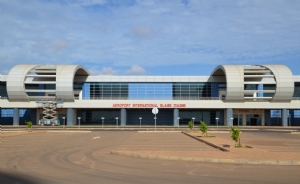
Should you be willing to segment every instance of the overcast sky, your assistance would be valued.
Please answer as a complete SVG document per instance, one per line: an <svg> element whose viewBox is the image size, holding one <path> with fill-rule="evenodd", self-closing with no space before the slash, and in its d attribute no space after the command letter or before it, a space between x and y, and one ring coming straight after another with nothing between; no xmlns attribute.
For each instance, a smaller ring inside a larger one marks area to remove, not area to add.
<svg viewBox="0 0 300 184"><path fill-rule="evenodd" d="M300 75L300 0L295 0L0 0L0 73L5 74L16 64L81 64L94 75L151 75L209 75L215 67L221 64L284 64L291 68L294 75Z"/></svg>

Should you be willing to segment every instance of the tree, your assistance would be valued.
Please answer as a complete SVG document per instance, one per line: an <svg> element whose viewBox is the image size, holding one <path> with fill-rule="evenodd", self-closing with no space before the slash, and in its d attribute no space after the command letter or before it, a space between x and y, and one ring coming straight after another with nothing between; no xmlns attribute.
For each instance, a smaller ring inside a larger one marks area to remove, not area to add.
<svg viewBox="0 0 300 184"><path fill-rule="evenodd" d="M241 132L239 128L235 127L231 127L231 135L232 133L231 137L236 143L236 145L234 146L238 147L242 147L242 144L240 142L240 134Z"/></svg>
<svg viewBox="0 0 300 184"><path fill-rule="evenodd" d="M194 124L192 120L188 122L188 124L190 131L192 131L194 127Z"/></svg>
<svg viewBox="0 0 300 184"><path fill-rule="evenodd" d="M30 121L25 121L26 125L30 132L32 131L32 122Z"/></svg>
<svg viewBox="0 0 300 184"><path fill-rule="evenodd" d="M204 137L208 137L207 136L208 127L205 122L201 120L200 122L199 129L202 133L203 135L204 133Z"/></svg>

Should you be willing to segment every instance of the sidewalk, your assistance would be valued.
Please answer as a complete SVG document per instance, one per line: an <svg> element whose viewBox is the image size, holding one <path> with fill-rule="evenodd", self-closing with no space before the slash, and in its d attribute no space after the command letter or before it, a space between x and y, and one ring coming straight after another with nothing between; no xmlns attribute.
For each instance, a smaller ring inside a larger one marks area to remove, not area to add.
<svg viewBox="0 0 300 184"><path fill-rule="evenodd" d="M245 145L253 147L251 148L235 148L234 146L235 142L231 138L229 132L211 132L209 135L217 136L215 138L207 137L209 138L198 137L202 134L198 132L188 134L204 140L221 147L224 145L230 145L227 152L211 147L213 149L187 150L187 147L182 147L180 139L184 139L187 141L184 137L188 137L190 142L197 141L198 146L206 144L180 133L169 133L170 139L166 137L167 133L160 134L158 133L147 133L148 137L145 137L145 133L138 133L138 135L128 140L124 145L117 149L110 152L113 154L131 156L135 157L155 159L178 160L192 161L205 162L226 163L253 164L282 165L300 165L300 135L282 134L283 137L277 139L275 134L270 137L261 133L256 135L255 133L243 133L242 138L242 144ZM153 140L156 145L144 146ZM171 147L176 147L178 144L177 149L170 150ZM175 136L170 134L178 134ZM160 140L160 142L156 142L156 140Z"/></svg>

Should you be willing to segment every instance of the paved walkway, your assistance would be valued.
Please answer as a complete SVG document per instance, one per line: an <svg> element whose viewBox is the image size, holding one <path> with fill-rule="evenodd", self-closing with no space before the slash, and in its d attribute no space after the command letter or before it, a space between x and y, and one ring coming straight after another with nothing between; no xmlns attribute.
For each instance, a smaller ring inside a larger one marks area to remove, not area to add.
<svg viewBox="0 0 300 184"><path fill-rule="evenodd" d="M193 136L204 140L216 145L223 147L223 145L230 145L229 151L225 152L207 145L180 132L169 133L157 132L140 132L131 137L121 146L117 149L110 152L114 154L145 158L158 159L180 160L184 160L204 162L234 163L253 164L284 165L300 165L300 135L291 134L290 132L279 133L247 132L242 132L242 144L250 146L253 148L235 148L229 132L210 132L209 135L217 136L214 138L203 138L199 132L189 134Z"/></svg>
<svg viewBox="0 0 300 184"><path fill-rule="evenodd" d="M117 149L110 151L114 154L145 158L156 159L181 160L204 162L231 163L256 164L281 165L300 165L300 136L299 132L279 131L264 131L266 132L254 131L250 132L244 131L241 136L241 141L243 145L251 146L253 148L235 148L233 140L231 139L229 131L212 131L208 133L216 138L203 138L199 132L189 133L190 135L204 140L217 146L230 145L228 153L207 145L182 133L179 131L159 131L155 132L147 131L141 131L131 135L124 144L120 145ZM29 133L27 130L20 132L14 132L1 133L1 137L23 135ZM30 133L38 133L39 131L34 131ZM115 134L119 132L111 132ZM84 132L91 132L89 131L81 131ZM64 131L59 132L64 133Z"/></svg>

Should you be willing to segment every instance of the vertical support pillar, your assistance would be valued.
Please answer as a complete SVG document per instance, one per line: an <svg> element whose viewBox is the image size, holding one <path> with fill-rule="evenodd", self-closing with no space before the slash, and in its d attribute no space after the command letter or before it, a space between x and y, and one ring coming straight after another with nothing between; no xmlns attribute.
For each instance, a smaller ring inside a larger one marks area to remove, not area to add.
<svg viewBox="0 0 300 184"><path fill-rule="evenodd" d="M19 118L20 120L19 115L19 109L18 108L14 108L13 113L14 111L13 116L13 125L15 126L19 126Z"/></svg>
<svg viewBox="0 0 300 184"><path fill-rule="evenodd" d="M265 126L265 114L264 110L262 110L261 117L261 126Z"/></svg>
<svg viewBox="0 0 300 184"><path fill-rule="evenodd" d="M233 112L232 108L228 108L226 111L226 125L228 126L232 126L233 123L231 122L234 121L230 118L233 118Z"/></svg>
<svg viewBox="0 0 300 184"><path fill-rule="evenodd" d="M288 120L287 109L282 109L282 126L288 126Z"/></svg>
<svg viewBox="0 0 300 184"><path fill-rule="evenodd" d="M80 124L79 123L78 118L79 116L77 114L77 109L72 109L74 110L73 114L73 118L75 121L73 122L77 122L76 125Z"/></svg>
<svg viewBox="0 0 300 184"><path fill-rule="evenodd" d="M125 108L122 108L121 111L121 126L126 126L127 116L127 112Z"/></svg>
<svg viewBox="0 0 300 184"><path fill-rule="evenodd" d="M68 108L67 111L67 125L69 126L73 126L74 124L74 109L72 108Z"/></svg>
<svg viewBox="0 0 300 184"><path fill-rule="evenodd" d="M242 125L245 126L247 125L247 114L244 112L242 115Z"/></svg>
<svg viewBox="0 0 300 184"><path fill-rule="evenodd" d="M175 108L173 111L173 125L177 127L178 125L179 127L178 119L177 119L179 116L179 109Z"/></svg>
<svg viewBox="0 0 300 184"><path fill-rule="evenodd" d="M254 92L253 97L254 97L254 101L257 101L256 96L257 98L257 92Z"/></svg>

